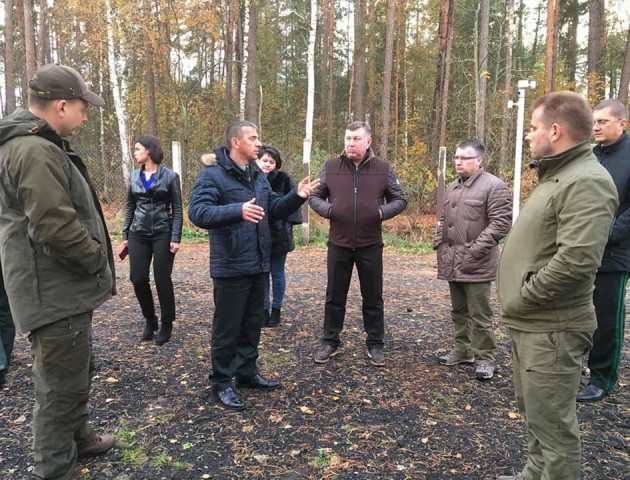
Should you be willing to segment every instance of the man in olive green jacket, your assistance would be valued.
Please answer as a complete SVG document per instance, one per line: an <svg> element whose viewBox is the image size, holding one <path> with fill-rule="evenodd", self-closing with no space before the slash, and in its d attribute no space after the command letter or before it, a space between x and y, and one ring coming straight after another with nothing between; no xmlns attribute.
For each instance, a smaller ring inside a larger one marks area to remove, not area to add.
<svg viewBox="0 0 630 480"><path fill-rule="evenodd" d="M33 444L35 460L35 478L65 480L72 477L77 457L101 453L114 446L113 435L96 436L87 421L90 383L91 335L92 312L114 294L113 258L104 220L84 163L70 148L65 138L76 132L86 120L86 105L104 106L103 100L88 89L82 77L74 69L50 63L38 69L29 85L29 110L18 110L0 121L0 257L6 290L16 327L22 333L28 333L33 359L35 402L33 413Z"/></svg>
<svg viewBox="0 0 630 480"><path fill-rule="evenodd" d="M535 100L527 141L538 173L539 183L528 199L504 246L498 270L498 291L503 313L503 322L508 326L512 342L515 393L518 407L527 422L528 438L528 458L524 471L515 476L499 477L505 479L527 479L579 480L581 450L576 411L576 397L581 371L582 355L590 350L596 322L592 298L595 275L601 261L609 230L618 202L617 192L610 176L593 155L589 144L592 128L592 114L585 100L573 92L554 92Z"/></svg>

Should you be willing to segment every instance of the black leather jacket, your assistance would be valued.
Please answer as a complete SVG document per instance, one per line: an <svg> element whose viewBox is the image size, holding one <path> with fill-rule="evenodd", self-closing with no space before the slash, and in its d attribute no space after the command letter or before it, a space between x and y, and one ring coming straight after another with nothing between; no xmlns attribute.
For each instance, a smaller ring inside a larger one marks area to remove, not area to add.
<svg viewBox="0 0 630 480"><path fill-rule="evenodd" d="M143 235L151 235L170 232L172 242L180 243L183 221L181 188L178 174L171 170L160 165L157 170L154 181L148 191L144 187L141 176L142 168L134 170L131 175L125 210L125 217L122 234L123 240L127 240L129 231Z"/></svg>

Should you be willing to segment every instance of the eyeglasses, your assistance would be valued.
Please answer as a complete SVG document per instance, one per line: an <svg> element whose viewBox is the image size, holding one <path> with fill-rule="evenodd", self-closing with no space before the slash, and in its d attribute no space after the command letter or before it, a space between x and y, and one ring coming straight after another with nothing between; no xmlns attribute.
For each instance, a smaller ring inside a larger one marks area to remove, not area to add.
<svg viewBox="0 0 630 480"><path fill-rule="evenodd" d="M465 161L475 159L480 157L479 155L473 156L459 156L455 155L453 158L453 161L459 161L457 160Z"/></svg>
<svg viewBox="0 0 630 480"><path fill-rule="evenodd" d="M596 127L604 127L609 124L613 122L617 122L621 120L618 119L614 120L605 119L601 119L593 122L593 126Z"/></svg>

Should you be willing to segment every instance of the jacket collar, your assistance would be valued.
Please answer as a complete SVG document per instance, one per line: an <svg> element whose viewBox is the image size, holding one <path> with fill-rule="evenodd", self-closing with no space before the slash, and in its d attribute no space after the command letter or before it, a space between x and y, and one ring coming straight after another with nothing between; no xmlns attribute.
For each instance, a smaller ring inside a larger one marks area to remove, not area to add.
<svg viewBox="0 0 630 480"><path fill-rule="evenodd" d="M596 145L593 149L594 153L599 157L603 155L609 154L616 150L619 146L626 142L630 140L630 138L625 130L621 135L616 141L609 145L605 146L601 143Z"/></svg>
<svg viewBox="0 0 630 480"><path fill-rule="evenodd" d="M363 160L360 162L358 166L359 168L368 162L373 158L375 158L375 155L373 150L372 147L369 147ZM345 149L340 156L340 158L344 161L349 163L353 166L354 166L354 162L348 158L345 154Z"/></svg>
<svg viewBox="0 0 630 480"><path fill-rule="evenodd" d="M544 157L538 160L532 161L528 166L537 170L539 179L555 174L562 169L569 163L580 160L586 155L592 153L589 141L584 141L565 151L557 155L549 157Z"/></svg>
<svg viewBox="0 0 630 480"><path fill-rule="evenodd" d="M472 185L479 176L484 173L484 169L481 165L480 167L477 172L476 172L472 175L469 177L459 177L458 181L460 184L468 187Z"/></svg>

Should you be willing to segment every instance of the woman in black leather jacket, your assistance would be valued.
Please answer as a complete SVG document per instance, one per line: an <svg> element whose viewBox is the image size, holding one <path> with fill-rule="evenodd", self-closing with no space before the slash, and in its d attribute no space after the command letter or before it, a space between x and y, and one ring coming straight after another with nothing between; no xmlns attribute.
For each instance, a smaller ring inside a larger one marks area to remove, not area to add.
<svg viewBox="0 0 630 480"><path fill-rule="evenodd" d="M269 275L265 277L264 315L263 326L274 327L280 323L281 311L284 300L286 286L285 265L287 254L295 249L293 234L293 225L302 224L301 209L297 210L285 219L269 219L269 226L272 244L270 262L271 289ZM273 191L281 195L285 195L295 187L295 183L288 173L280 170L282 166L282 160L280 152L274 147L263 145L258 154L257 164L266 175ZM270 293L273 298L270 303Z"/></svg>
<svg viewBox="0 0 630 480"><path fill-rule="evenodd" d="M170 340L175 313L174 291L171 277L174 258L180 246L183 216L180 180L178 174L167 168L162 166L163 152L160 142L156 137L148 135L137 138L134 148L134 156L140 167L132 172L126 203L123 231L123 245L128 247L130 262L130 277L146 323L141 340L151 340L158 329L158 320L155 312L153 298L149 283L149 270L152 257L153 259L154 278L161 310L161 327L155 341L159 346Z"/></svg>

